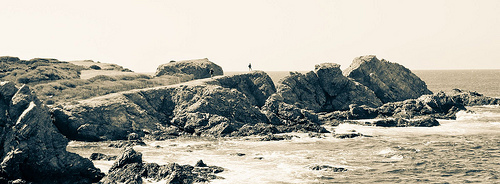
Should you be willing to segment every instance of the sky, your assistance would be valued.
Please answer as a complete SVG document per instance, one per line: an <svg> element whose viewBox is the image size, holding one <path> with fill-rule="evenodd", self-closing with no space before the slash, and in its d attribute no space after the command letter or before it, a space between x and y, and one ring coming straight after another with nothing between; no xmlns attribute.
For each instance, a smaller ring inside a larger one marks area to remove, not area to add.
<svg viewBox="0 0 500 184"><path fill-rule="evenodd" d="M0 56L15 56L22 59L41 58L54 58L64 61L88 59L108 63L115 63L139 72L154 72L158 65L174 60L207 58L219 65L226 71L245 71L249 62L255 70L274 71L306 71L314 69L314 65L326 62L338 63L344 68L348 67L354 58L363 55L375 55L379 58L398 63L415 70L440 69L500 69L500 0L422 0L417 1L403 0L246 0L83 0L0 0Z"/></svg>

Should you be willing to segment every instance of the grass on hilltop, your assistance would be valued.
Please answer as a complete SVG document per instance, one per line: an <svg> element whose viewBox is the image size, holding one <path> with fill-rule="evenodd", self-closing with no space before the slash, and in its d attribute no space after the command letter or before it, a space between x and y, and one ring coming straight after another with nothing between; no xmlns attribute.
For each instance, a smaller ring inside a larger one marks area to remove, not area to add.
<svg viewBox="0 0 500 184"><path fill-rule="evenodd" d="M86 99L98 96L135 89L149 88L159 86L171 85L191 80L194 78L189 75L169 76L165 76L152 78L148 75L129 75L113 76L99 75L88 79L81 79L61 80L43 84L39 84L33 87L39 98L47 104L58 104L66 102L70 102L74 103L79 100Z"/></svg>
<svg viewBox="0 0 500 184"><path fill-rule="evenodd" d="M71 102L123 91L169 85L183 82L193 80L193 75L178 74L171 76L153 77L149 75L135 73L130 70L118 65L114 64L95 62L90 60L66 62L55 59L49 59L37 58L29 60L21 60L16 57L4 56L0 58L0 81L10 81L14 82L18 85L28 85L35 91L39 99L49 105Z"/></svg>

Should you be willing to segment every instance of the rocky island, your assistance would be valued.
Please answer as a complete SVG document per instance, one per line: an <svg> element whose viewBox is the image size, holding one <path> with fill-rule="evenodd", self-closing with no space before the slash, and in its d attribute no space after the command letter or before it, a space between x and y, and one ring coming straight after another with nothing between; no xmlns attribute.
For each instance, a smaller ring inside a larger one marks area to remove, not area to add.
<svg viewBox="0 0 500 184"><path fill-rule="evenodd" d="M269 75L262 71L256 71L224 77L222 68L207 59L170 62L159 67L154 77L145 76L121 77L100 75L87 80L79 79L80 72L88 70L96 73L97 67L81 66L52 59L40 59L24 61L14 57L0 57L3 69L2 80L12 80L0 84L0 97L2 158L0 180L4 182L23 181L38 183L88 183L100 181L104 183L127 182L142 183L143 179L165 180L169 183L189 183L217 178L212 172L224 170L215 166L208 167L202 162L196 166L172 164L164 165L143 162L141 154L127 147L106 176L87 159L65 150L68 140L93 141L128 140L134 141L171 139L184 136L220 138L225 137L262 136L270 140L284 140L273 136L280 133L298 132L313 133L330 133L323 125L337 125L341 123L350 123L381 127L439 126L437 119L456 119L456 113L473 105L500 105L500 99L487 97L477 93L456 89L453 94L432 93L423 81L404 66L370 55L355 58L352 64L343 72L336 63L324 63L316 65L313 71L305 73L292 72L275 85ZM94 96L75 95L77 100L66 100L56 95L78 88L105 91ZM104 85L127 86L107 90ZM152 85L141 86L135 85L134 80ZM24 71L20 78L13 72ZM177 82L158 82L173 79ZM38 100L37 95L43 97L45 101ZM337 137L347 138L354 137L342 135ZM11 66L16 66L20 71L14 70ZM66 73L56 72L63 69ZM47 73L49 69L55 71Z"/></svg>

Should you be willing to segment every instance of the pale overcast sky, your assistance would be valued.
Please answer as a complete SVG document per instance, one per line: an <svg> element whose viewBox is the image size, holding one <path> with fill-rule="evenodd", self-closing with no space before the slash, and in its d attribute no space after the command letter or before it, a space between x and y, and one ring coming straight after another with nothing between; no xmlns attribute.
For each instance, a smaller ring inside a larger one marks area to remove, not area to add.
<svg viewBox="0 0 500 184"><path fill-rule="evenodd" d="M500 0L416 0L412 1L394 0L252 0L245 1L233 0L89 0L82 1L60 0L0 0L0 56L6 55L29 59L37 57L56 58L64 61L90 59L97 61L120 64L135 71L148 72L155 71L158 65L174 60L207 58L223 67L224 71L245 71L250 61L254 68L267 71L280 71L284 70L301 71L314 69L315 64L330 62L341 64L343 68L347 67L354 57L373 54L390 61L400 63L411 69L500 69Z"/></svg>

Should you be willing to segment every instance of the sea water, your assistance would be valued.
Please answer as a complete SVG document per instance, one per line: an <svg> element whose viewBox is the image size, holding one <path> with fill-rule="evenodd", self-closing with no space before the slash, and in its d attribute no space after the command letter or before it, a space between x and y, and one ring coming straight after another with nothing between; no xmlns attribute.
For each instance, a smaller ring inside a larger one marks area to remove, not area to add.
<svg viewBox="0 0 500 184"><path fill-rule="evenodd" d="M500 183L500 106L477 106L467 108L471 111L462 111L457 114L457 120L439 120L442 125L434 127L422 127L390 128L342 124L336 127L325 127L331 131L339 133L355 131L369 136L346 139L333 138L331 134L327 134L322 138L312 138L302 133L291 133L295 137L291 140L266 142L258 141L258 137L213 139L199 138L184 138L172 140L146 142L148 146L135 146L136 150L142 152L144 161L164 164L173 162L193 165L201 158L206 164L224 167L225 171L217 175L226 178L213 180L212 183L397 183ZM500 71L489 70L480 74L469 71L415 71L428 85L431 90L447 90L445 87L467 89L498 97L500 93L498 82L500 78ZM87 158L92 152L99 152L118 156L122 149L108 148L109 142L90 143L73 141L68 146L68 151L75 152ZM335 172L309 169L316 165L324 165L346 168L346 172ZM95 165L106 172L114 161L94 161ZM475 81L470 76L471 72L478 76L476 81L464 83L462 81ZM448 83L444 86L443 79L453 84Z"/></svg>

